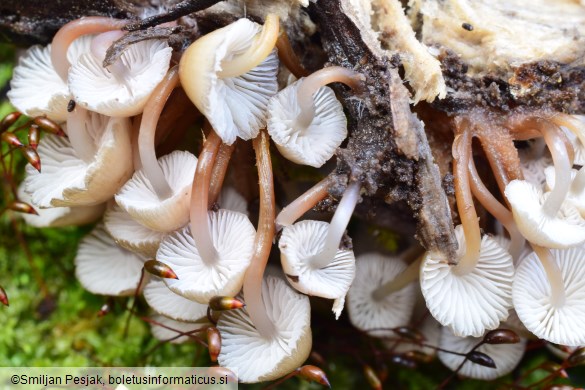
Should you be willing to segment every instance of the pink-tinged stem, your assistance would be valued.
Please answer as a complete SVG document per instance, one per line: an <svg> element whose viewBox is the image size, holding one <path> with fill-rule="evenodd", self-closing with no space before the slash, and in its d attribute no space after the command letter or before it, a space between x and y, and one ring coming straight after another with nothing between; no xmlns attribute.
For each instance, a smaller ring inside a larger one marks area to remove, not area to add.
<svg viewBox="0 0 585 390"><path fill-rule="evenodd" d="M191 226L191 233L201 259L207 264L212 264L216 262L218 257L218 253L214 246L211 235L208 214L208 208L209 188L214 164L220 146L222 141L213 130L209 130L208 136L203 145L203 149L199 156L192 190L190 216Z"/></svg>
<svg viewBox="0 0 585 390"><path fill-rule="evenodd" d="M363 75L352 70L337 66L331 66L315 72L309 76L300 80L297 92L298 101L301 111L297 119L300 126L304 127L308 127L312 121L315 115L315 108L313 96L320 88L330 83L337 82L343 83L355 90L360 90L362 86L364 79Z"/></svg>
<svg viewBox="0 0 585 390"><path fill-rule="evenodd" d="M544 203L543 210L548 216L556 216L569 190L571 183L571 163L567 154L567 149L565 144L560 135L561 130L555 125L543 121L539 121L539 128L552 155L555 171L555 184Z"/></svg>
<svg viewBox="0 0 585 390"><path fill-rule="evenodd" d="M231 156L235 147L235 143L231 145L223 144L223 142L220 146L213 169L209 189L209 196L208 207L210 207L217 202L221 192Z"/></svg>
<svg viewBox="0 0 585 390"><path fill-rule="evenodd" d="M458 274L463 275L470 273L476 266L479 259L481 248L481 234L476 211L474 205L470 187L468 169L471 151L471 135L469 131L465 130L456 136L452 146L455 194L458 210L465 237L465 244L466 250L456 266L455 269Z"/></svg>
<svg viewBox="0 0 585 390"><path fill-rule="evenodd" d="M91 122L89 117L90 113L79 105L76 105L75 109L72 112L68 113L67 120L67 134L73 148L80 159L89 164L94 158L97 151L94 139L89 134L87 130L87 124Z"/></svg>
<svg viewBox="0 0 585 390"><path fill-rule="evenodd" d="M162 111L166 103L174 88L178 85L179 81L178 67L176 66L169 70L167 74L155 89L149 98L145 106L142 116L138 138L139 151L142 168L146 176L152 185L159 199L166 199L172 195L172 190L169 185L161 168L156 156L155 145L155 136L157 124Z"/></svg>
<svg viewBox="0 0 585 390"><path fill-rule="evenodd" d="M266 338L271 338L275 335L276 329L266 312L262 295L263 276L270 253L275 232L274 220L275 216L275 201L272 170L269 146L269 138L265 131L261 131L258 137L254 139L253 143L256 154L256 159L259 178L260 208L257 233L255 238L254 253L249 267L245 274L243 290L248 312L253 323L260 335Z"/></svg>
<svg viewBox="0 0 585 390"><path fill-rule="evenodd" d="M288 205L279 213L276 219L276 228L278 232L280 230L284 227L292 225L295 221L312 208L320 201L326 197L328 193L327 191L332 181L329 176L319 182Z"/></svg>
<svg viewBox="0 0 585 390"><path fill-rule="evenodd" d="M479 201L489 213L493 215L506 229L510 236L510 246L508 249L514 260L518 259L525 245L526 240L519 231L510 211L494 197L487 187L485 186L478 173L473 158L470 158L468 166L472 193Z"/></svg>
<svg viewBox="0 0 585 390"><path fill-rule="evenodd" d="M67 75L70 65L67 55L67 51L71 43L80 36L90 34L96 34L120 29L126 25L128 21L104 17L91 16L93 17L85 17L70 22L61 27L52 40L51 53L51 61L57 73L64 81L67 81Z"/></svg>
<svg viewBox="0 0 585 390"><path fill-rule="evenodd" d="M533 249L539 258L543 267L550 285L550 291L551 305L558 309L565 304L566 297L566 293L561 271L557 265L550 249L533 244L531 244Z"/></svg>
<svg viewBox="0 0 585 390"><path fill-rule="evenodd" d="M355 182L348 185L339 203L328 229L323 249L317 254L313 256L308 260L312 267L316 269L324 268L332 262L339 249L340 243L360 196L361 183Z"/></svg>

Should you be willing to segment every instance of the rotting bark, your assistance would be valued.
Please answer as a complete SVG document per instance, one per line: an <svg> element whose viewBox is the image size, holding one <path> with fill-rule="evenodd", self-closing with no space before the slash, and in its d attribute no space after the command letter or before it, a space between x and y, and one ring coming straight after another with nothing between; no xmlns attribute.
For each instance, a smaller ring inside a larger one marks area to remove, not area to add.
<svg viewBox="0 0 585 390"><path fill-rule="evenodd" d="M346 148L338 151L337 183L329 191L338 198L344 190L348 176L363 183L367 196L373 197L382 195L390 202L404 199L413 211L418 223L418 238L427 249L441 252L447 261L455 260L456 241L446 195L442 188L438 167L434 163L424 130L423 123L410 111L408 91L403 85L395 65L384 53L373 35L368 35L370 29L364 26L357 11L348 0L320 0L309 8L320 29L322 43L331 63L353 69L366 76L366 90L364 94L357 96L341 87L336 88L348 112L350 137Z"/></svg>

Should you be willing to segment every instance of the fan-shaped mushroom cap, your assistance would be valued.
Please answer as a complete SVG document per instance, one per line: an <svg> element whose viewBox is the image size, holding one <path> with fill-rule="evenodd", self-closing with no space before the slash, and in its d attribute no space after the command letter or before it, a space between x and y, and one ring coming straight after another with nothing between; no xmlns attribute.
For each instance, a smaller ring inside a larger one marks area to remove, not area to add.
<svg viewBox="0 0 585 390"><path fill-rule="evenodd" d="M117 69L105 69L102 64L103 58L98 58L90 52L81 55L76 63L72 65L69 71L68 84L77 104L88 109L105 115L117 117L127 117L139 114L143 109L149 96L168 71L172 50L165 41L155 40L146 40L131 45L125 50L117 61Z"/></svg>
<svg viewBox="0 0 585 390"><path fill-rule="evenodd" d="M178 321L196 321L206 317L207 311L207 306L187 299L175 293L168 288L161 278L152 275L151 278L144 288L143 293L146 300L150 307L160 314Z"/></svg>
<svg viewBox="0 0 585 390"><path fill-rule="evenodd" d="M162 341L167 341L174 344L180 344L189 341L191 338L187 335L181 335L181 333L186 333L194 331L208 325L207 320L204 320L196 322L191 322L177 321L162 315L155 315L150 318L156 323L150 323L152 333L155 338Z"/></svg>
<svg viewBox="0 0 585 390"><path fill-rule="evenodd" d="M527 240L541 246L560 249L570 247L585 242L585 222L574 207L565 201L556 216L551 217L543 211L543 205L548 194L543 195L541 190L529 182L520 180L513 180L506 186L505 194L512 208L513 215L519 230Z"/></svg>
<svg viewBox="0 0 585 390"><path fill-rule="evenodd" d="M566 196L565 201L575 207L579 211L580 215L585 215L585 191L575 190L572 185L569 191ZM555 184L555 168L551 166L546 168L544 172L546 179L546 186L550 189L554 188ZM573 184L578 174L578 171L572 168L571 173L571 180Z"/></svg>
<svg viewBox="0 0 585 390"><path fill-rule="evenodd" d="M222 313L217 325L222 337L222 346L218 361L221 366L235 369L241 382L250 383L273 380L282 376L299 367L307 358L311 350L312 340L310 324L310 305L308 297L297 293L286 284L282 279L272 276L265 276L262 286L262 296L267 315L275 325L277 334L273 337L267 338L261 336L253 325L245 308Z"/></svg>
<svg viewBox="0 0 585 390"><path fill-rule="evenodd" d="M382 328L387 330L369 331L369 335L379 337L388 337L394 334L390 329L408 324L415 304L417 286L414 282L401 289L386 296L380 300L375 300L372 294L377 288L399 276L407 267L403 260L371 253L359 256L356 263L356 277L348 293L347 303L350 320L354 326L365 331Z"/></svg>
<svg viewBox="0 0 585 390"><path fill-rule="evenodd" d="M496 368L487 367L474 363L470 361L466 361L459 372L460 375L471 378L485 380L492 380L510 373L518 364L522 358L525 348L526 340L521 338L520 343L510 344L484 344L475 350L486 354L495 361ZM467 353L479 343L483 339L480 337L461 337L455 336L448 328L443 328L439 347L452 351L462 353ZM464 357L440 351L439 350L438 356L442 363L452 370L455 370L463 361Z"/></svg>
<svg viewBox="0 0 585 390"><path fill-rule="evenodd" d="M86 124L88 132L97 147L97 152L93 159L88 163L78 157L70 142L66 138L48 134L42 139L38 147L38 153L42 162L42 173L37 172L32 166L27 165L27 177L25 183L25 190L31 194L33 203L42 208L61 206L75 206L100 204L110 199L131 175L133 171L133 165L131 156L130 121L124 118L108 118L91 112L91 118Z"/></svg>
<svg viewBox="0 0 585 390"><path fill-rule="evenodd" d="M240 213L221 209L217 212L208 212L209 223L213 244L218 253L218 261L204 261L200 256L191 234L190 224L168 236L163 240L157 253L157 259L171 267L179 279L164 279L167 286L176 293L186 298L205 304L215 295L234 296L239 292L242 286L244 275L250 263L254 245L255 229L246 216Z"/></svg>
<svg viewBox="0 0 585 390"><path fill-rule="evenodd" d="M284 228L279 243L279 248L281 252L281 263L288 281L294 288L303 293L314 296L335 299L333 310L337 319L342 312L346 294L355 276L355 258L352 250L338 250L333 261L323 268L316 268L308 261L323 249L330 223L318 221L306 220Z"/></svg>
<svg viewBox="0 0 585 390"><path fill-rule="evenodd" d="M247 203L243 196L236 191L233 187L224 186L221 191L218 201L221 209L225 209L239 212L247 216L249 215Z"/></svg>
<svg viewBox="0 0 585 390"><path fill-rule="evenodd" d="M557 344L572 346L585 345L585 329L583 322L585 315L585 268L582 263L585 258L585 249L578 247L562 250L550 250L561 273L565 291L565 303L556 308L551 302L550 295L550 285L543 267L537 255L533 253L524 259L517 270L513 286L513 299L515 309L520 319L527 329L538 337Z"/></svg>
<svg viewBox="0 0 585 390"><path fill-rule="evenodd" d="M19 60L18 64L14 69L10 84L11 90L6 94L12 105L21 112L31 117L44 115L56 122L64 122L67 117L67 106L71 96L67 85L56 72L51 61L51 45L44 47L38 45L30 48ZM68 49L67 56L71 63L76 63L78 57L89 49L90 36L85 36L75 40Z"/></svg>
<svg viewBox="0 0 585 390"><path fill-rule="evenodd" d="M38 208L36 210L38 214L21 214L21 216L27 224L38 228L45 227L54 227L77 226L94 222L102 216L107 205L104 203L93 206L84 206L71 208L69 207L56 207L44 209ZM24 183L18 188L18 196L20 200L26 203L32 203L32 197L24 189Z"/></svg>
<svg viewBox="0 0 585 390"><path fill-rule="evenodd" d="M159 247L160 243L167 233L152 230L136 221L125 211L114 203L108 209L104 216L104 224L107 231L115 240L117 244L124 248L133 252L138 253L148 258L154 258Z"/></svg>
<svg viewBox="0 0 585 390"><path fill-rule="evenodd" d="M420 283L422 292L431 313L442 325L450 327L456 335L480 337L485 331L497 328L500 322L508 317L508 310L512 308L512 282L514 274L514 267L512 257L490 236L484 235L481 242L481 250L478 262L474 270L464 275L458 275L456 266L451 266L439 256L432 252L427 252L421 268ZM465 252L466 247L462 226L458 225L455 230L459 247L457 252L458 256Z"/></svg>
<svg viewBox="0 0 585 390"><path fill-rule="evenodd" d="M129 295L134 293L140 280L144 259L118 246L100 225L81 241L75 260L76 268L75 272L78 279L85 289L95 294L110 295Z"/></svg>
<svg viewBox="0 0 585 390"><path fill-rule="evenodd" d="M171 197L161 200L159 198L143 170L136 171L132 177L121 189L115 197L117 204L133 217L138 222L150 229L163 232L168 232L179 229L189 222L189 210L191 198L191 188L197 162L197 158L190 153L182 151L175 151L158 159L161 168L173 193Z"/></svg>
<svg viewBox="0 0 585 390"><path fill-rule="evenodd" d="M341 104L337 99L332 89L325 86L320 88L314 95L315 115L309 125L304 127L298 119L301 111L297 96L297 91L302 79L287 87L271 98L268 104L268 111L267 128L272 139L276 144L278 149L283 156L296 163L316 167L320 167L333 156L335 151L347 136L347 121Z"/></svg>
<svg viewBox="0 0 585 390"><path fill-rule="evenodd" d="M223 142L231 145L238 137L248 140L257 136L260 129L266 126L266 109L269 98L275 94L278 88L276 77L278 69L278 58L275 50L259 65L250 71L238 77L223 78L219 76L224 61L228 61L247 51L254 43L261 26L247 19L241 19L199 39L186 50L182 57L180 65L180 77L185 91L191 100L206 117Z"/></svg>

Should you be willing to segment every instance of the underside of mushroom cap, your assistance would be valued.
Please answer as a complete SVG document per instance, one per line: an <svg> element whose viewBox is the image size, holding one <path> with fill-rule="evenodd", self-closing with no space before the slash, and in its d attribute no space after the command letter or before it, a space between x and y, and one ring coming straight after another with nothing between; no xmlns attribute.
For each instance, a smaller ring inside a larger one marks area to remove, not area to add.
<svg viewBox="0 0 585 390"><path fill-rule="evenodd" d="M435 356L437 350L429 346L438 346L443 327L430 315L427 315L419 326L415 327L424 337L424 343L426 346L404 337L402 338L392 337L383 339L383 344L395 354L404 354L410 351L417 351L429 357Z"/></svg>
<svg viewBox="0 0 585 390"><path fill-rule="evenodd" d="M515 309L520 319L527 329L538 337L557 344L572 346L585 345L585 328L582 323L585 316L585 269L582 264L585 257L585 250L581 246L564 250L550 250L560 271L565 290L565 303L559 307L555 307L551 301L551 287L544 269L537 255L533 253L524 259L517 270L513 286L513 299Z"/></svg>
<svg viewBox="0 0 585 390"><path fill-rule="evenodd" d="M524 353L526 344L526 340L522 338L519 343L511 344L484 344L475 350L486 354L495 361L496 368L486 367L467 360L462 367L458 374L466 377L483 380L492 380L503 376L511 372L519 363ZM465 354L482 341L482 337L460 337L456 336L447 328L443 328L439 346L444 349ZM442 363L446 365L449 369L454 370L463 362L464 357L462 356L439 351L438 356Z"/></svg>
<svg viewBox="0 0 585 390"><path fill-rule="evenodd" d="M513 180L506 186L505 194L512 208L513 215L519 230L528 241L544 247L562 249L577 245L585 242L585 222L575 208L565 201L556 216L552 217L547 215L543 210L543 205L547 197L538 187L526 181L518 180Z"/></svg>
<svg viewBox="0 0 585 390"><path fill-rule="evenodd" d="M102 216L106 208L106 203L93 206L67 207L56 207L43 209L39 208L35 209L38 214L33 214L21 213L21 216L27 224L38 228L47 227L55 227L78 226L88 224L94 222ZM32 203L31 196L24 189L24 185L21 185L18 190L18 196L20 200L26 203Z"/></svg>
<svg viewBox="0 0 585 390"><path fill-rule="evenodd" d="M451 328L455 334L462 337L469 336L480 337L485 331L497 328L501 322L507 318L508 312L512 307L512 282L514 275L514 267L511 255L504 249L490 236L484 235L481 242L481 252L476 267L469 273L462 275L457 274L456 266L451 266L440 257L431 252L426 253L421 269L420 278L421 290L431 314L443 325ZM463 230L460 224L455 230L459 248L457 253L459 257L465 252L466 248Z"/></svg>
<svg viewBox="0 0 585 390"><path fill-rule="evenodd" d="M575 191L571 187L566 196L565 201L576 208L579 212L581 216L585 215L585 191ZM546 185L550 191L555 187L555 168L551 166L546 168L544 172L546 179ZM571 169L571 182L573 183L579 171L575 169Z"/></svg>
<svg viewBox="0 0 585 390"><path fill-rule="evenodd" d="M288 159L296 163L316 167L320 167L332 157L336 150L347 136L347 121L341 104L337 99L332 89L325 86L318 89L314 96L315 115L308 126L303 126L298 119L301 111L297 96L297 91L303 79L290 85L271 98L268 104L268 112L267 129L281 154Z"/></svg>
<svg viewBox="0 0 585 390"><path fill-rule="evenodd" d="M279 248L281 252L281 263L287 279L292 286L299 291L308 295L341 300L335 304L333 310L337 319L343 308L343 301L355 276L355 258L352 250L338 250L332 262L323 268L316 268L309 263L311 258L321 252L324 247L330 223L320 221L306 220L284 228L279 243Z"/></svg>
<svg viewBox="0 0 585 390"><path fill-rule="evenodd" d="M182 321L196 321L206 317L207 311L207 306L187 299L175 293L169 289L161 278L155 276L151 276L150 280L144 288L143 293L145 299L149 306L158 313L175 320Z"/></svg>
<svg viewBox="0 0 585 390"><path fill-rule="evenodd" d="M241 76L228 78L222 78L217 75L222 69L222 63L231 60L247 51L255 42L255 38L261 30L261 26L247 19L239 20L196 41L183 55L180 66L180 76L186 93L197 107L207 118L224 143L231 145L238 137L248 140L256 137L260 129L266 126L266 108L270 97L277 93L278 87L276 77L278 69L278 58L275 50L259 65Z"/></svg>
<svg viewBox="0 0 585 390"><path fill-rule="evenodd" d="M221 191L218 201L220 208L239 212L248 216L248 206L246 201L244 197L240 194L232 187L228 186L224 186Z"/></svg>
<svg viewBox="0 0 585 390"><path fill-rule="evenodd" d="M401 272L407 268L403 260L371 253L358 256L356 267L356 277L348 293L347 305L351 323L360 330L367 331L369 335L377 337L388 337L394 334L391 329L408 324L416 301L417 289L416 283L411 283L401 289L386 296L380 300L375 300L372 295L375 290L386 283L400 276ZM372 329L380 329L375 331Z"/></svg>
<svg viewBox="0 0 585 390"><path fill-rule="evenodd" d="M78 279L85 289L95 294L120 296L133 294L137 288L141 275L144 259L118 246L100 225L81 241L75 260L76 267L75 272Z"/></svg>
<svg viewBox="0 0 585 390"><path fill-rule="evenodd" d="M155 338L162 341L167 341L174 344L180 344L188 341L191 339L189 335L185 334L209 325L206 319L201 321L193 322L187 322L174 320L163 315L155 315L150 318L154 321L150 323L152 333Z"/></svg>
<svg viewBox="0 0 585 390"><path fill-rule="evenodd" d="M175 151L158 159L160 165L168 184L172 191L172 196L166 199L160 200L155 190L143 170L136 171L132 177L120 190L115 197L117 204L132 216L136 221L150 229L162 232L170 232L183 227L189 220L189 209L191 201L191 187L197 163L197 158L189 152L181 151Z"/></svg>
<svg viewBox="0 0 585 390"><path fill-rule="evenodd" d="M273 380L287 374L300 366L308 357L311 349L312 339L310 324L310 303L308 297L297 293L287 285L285 281L277 277L271 276L265 276L262 286L262 296L267 315L276 327L276 336L269 338L262 337L253 325L245 308L224 312L220 318L217 325L222 337L222 347L218 360L221 366L236 369L240 382L251 383Z"/></svg>
<svg viewBox="0 0 585 390"><path fill-rule="evenodd" d="M97 153L89 164L79 158L68 139L47 133L38 146L38 153L42 162L42 173L37 172L32 166L27 165L27 177L25 183L25 190L31 194L33 203L41 208L70 206L93 205L99 204L109 200L130 177L133 171L130 137L130 121L125 118L110 118L102 117L97 122L104 121L101 129L89 129L96 145L98 146Z"/></svg>
<svg viewBox="0 0 585 390"><path fill-rule="evenodd" d="M104 222L105 228L109 234L113 237L117 244L128 250L142 255L148 258L155 258L160 243L167 233L152 230L142 225L136 221L126 212L112 201L112 205L109 207L104 216Z"/></svg>
<svg viewBox="0 0 585 390"><path fill-rule="evenodd" d="M114 70L116 63L111 70L102 66L103 58L97 58L90 52L81 55L76 63L70 68L68 80L69 86L77 104L90 110L105 115L117 117L127 117L139 114L143 109L149 96L168 71L172 50L166 41L156 40L146 40L131 45L124 50L117 62L123 73L119 74Z"/></svg>
<svg viewBox="0 0 585 390"><path fill-rule="evenodd" d="M218 253L218 259L207 262L201 258L192 236L190 224L166 237L160 245L156 258L173 269L179 279L165 279L166 285L174 292L186 298L205 304L214 296L236 296L242 287L244 275L251 261L254 245L255 229L247 217L240 213L221 209L217 212L208 212L209 223L213 244Z"/></svg>

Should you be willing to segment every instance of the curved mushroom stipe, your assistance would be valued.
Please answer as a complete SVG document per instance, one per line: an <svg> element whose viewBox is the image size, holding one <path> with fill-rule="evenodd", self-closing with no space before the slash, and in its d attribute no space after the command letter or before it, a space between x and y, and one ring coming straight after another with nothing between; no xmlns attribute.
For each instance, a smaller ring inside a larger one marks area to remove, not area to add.
<svg viewBox="0 0 585 390"><path fill-rule="evenodd" d="M100 114L90 112L84 108L76 105L75 109L67 115L67 134L72 147L79 158L89 164L94 158L97 151L96 142L91 136L88 131L87 124Z"/></svg>
<svg viewBox="0 0 585 390"><path fill-rule="evenodd" d="M308 262L315 268L324 268L333 260L339 248L341 240L346 229L355 207L360 198L361 183L354 182L348 185L337 208L329 226L324 246L320 252L308 259Z"/></svg>
<svg viewBox="0 0 585 390"><path fill-rule="evenodd" d="M179 81L178 67L174 66L168 73L155 89L148 100L144 108L140 125L138 136L138 147L141 165L146 176L152 185L160 200L171 197L172 191L164 175L156 156L155 145L155 136L157 124L165 104Z"/></svg>
<svg viewBox="0 0 585 390"><path fill-rule="evenodd" d="M274 187L268 135L265 131L260 131L259 136L253 140L253 144L256 155L256 162L259 178L260 204L260 212L254 246L254 254L244 278L243 291L250 319L261 336L268 339L274 337L277 333L277 328L267 314L263 303L262 294L263 275L268 261L275 233L275 202Z"/></svg>
<svg viewBox="0 0 585 390"><path fill-rule="evenodd" d="M299 58L294 51L291 44L285 29L281 28L276 42L276 46L278 50L278 54L279 58L284 64L289 71L297 78L306 77L310 74L303 66Z"/></svg>
<svg viewBox="0 0 585 390"><path fill-rule="evenodd" d="M280 25L278 16L274 14L267 14L261 33L255 39L253 44L244 52L231 59L223 61L218 76L222 78L229 78L241 76L261 64L268 56L274 48L278 38Z"/></svg>
<svg viewBox="0 0 585 390"><path fill-rule="evenodd" d="M560 308L566 303L566 295L567 293L563 281L563 277L560 268L552 254L551 249L532 244L532 247L539 260L540 264L544 270L550 287L550 292L549 297L553 308Z"/></svg>
<svg viewBox="0 0 585 390"><path fill-rule="evenodd" d="M85 17L70 22L61 27L53 38L52 43L51 60L56 71L63 80L67 82L67 75L70 64L66 54L69 46L75 39L82 35L102 33L108 31L120 29L126 25L128 21L104 17L90 16L92 17Z"/></svg>
<svg viewBox="0 0 585 390"><path fill-rule="evenodd" d="M358 93L363 85L364 77L362 74L346 68L338 66L331 66L320 70L313 73L309 76L298 81L299 85L297 92L299 106L301 110L297 118L299 125L304 128L308 127L315 116L315 106L313 96L320 88L334 82L340 82L345 84Z"/></svg>
<svg viewBox="0 0 585 390"><path fill-rule="evenodd" d="M229 145L222 143L219 148L215 161L209 185L208 208L210 208L217 203L221 195L223 187L223 183L228 169L231 156L235 148L235 144ZM244 212L240 210L233 210L236 211ZM222 206L221 208L227 208Z"/></svg>
<svg viewBox="0 0 585 390"><path fill-rule="evenodd" d="M282 209L275 220L276 226L276 230L279 231L284 227L290 226L295 223L295 221L312 208L320 201L328 195L328 188L332 181L331 175L327 177L316 184L288 205Z"/></svg>

